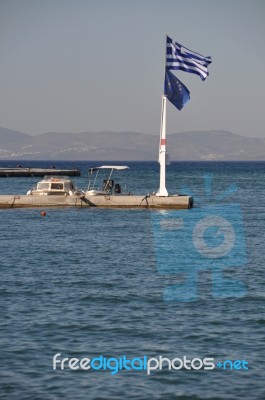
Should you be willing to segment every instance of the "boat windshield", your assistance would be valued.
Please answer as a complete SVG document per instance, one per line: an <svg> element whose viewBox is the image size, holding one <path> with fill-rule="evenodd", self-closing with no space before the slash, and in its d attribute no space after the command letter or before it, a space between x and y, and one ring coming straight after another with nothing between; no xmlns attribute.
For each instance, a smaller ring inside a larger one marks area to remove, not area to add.
<svg viewBox="0 0 265 400"><path fill-rule="evenodd" d="M37 188L39 190L44 190L49 189L49 183L38 183Z"/></svg>
<svg viewBox="0 0 265 400"><path fill-rule="evenodd" d="M63 190L63 183L52 183L51 185L51 189L56 190Z"/></svg>

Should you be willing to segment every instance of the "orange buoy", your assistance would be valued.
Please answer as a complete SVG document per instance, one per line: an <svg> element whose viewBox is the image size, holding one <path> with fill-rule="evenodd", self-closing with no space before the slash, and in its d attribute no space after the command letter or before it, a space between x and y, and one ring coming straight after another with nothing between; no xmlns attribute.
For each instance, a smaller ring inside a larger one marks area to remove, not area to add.
<svg viewBox="0 0 265 400"><path fill-rule="evenodd" d="M45 217L46 215L46 211L41 211L41 213L40 213L42 217Z"/></svg>

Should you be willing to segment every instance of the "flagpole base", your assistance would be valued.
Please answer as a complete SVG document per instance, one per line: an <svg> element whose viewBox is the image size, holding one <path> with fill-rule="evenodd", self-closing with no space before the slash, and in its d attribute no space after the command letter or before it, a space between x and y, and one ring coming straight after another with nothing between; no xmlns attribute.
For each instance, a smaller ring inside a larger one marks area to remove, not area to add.
<svg viewBox="0 0 265 400"><path fill-rule="evenodd" d="M162 189L159 189L159 190L156 194L157 197L168 197L168 192L166 188Z"/></svg>

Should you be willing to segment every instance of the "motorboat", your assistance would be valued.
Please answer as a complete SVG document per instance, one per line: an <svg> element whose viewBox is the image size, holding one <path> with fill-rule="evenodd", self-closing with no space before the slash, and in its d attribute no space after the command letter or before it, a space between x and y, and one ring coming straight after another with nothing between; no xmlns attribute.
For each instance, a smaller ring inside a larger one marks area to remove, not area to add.
<svg viewBox="0 0 265 400"><path fill-rule="evenodd" d="M117 176L116 172L119 171L129 170L129 166L105 165L93 168L89 168L88 173L89 182L88 183L88 188L85 194L89 196L120 195L125 194L126 191L126 182L121 183L121 179ZM126 193L127 194L131 193Z"/></svg>
<svg viewBox="0 0 265 400"><path fill-rule="evenodd" d="M67 176L45 176L44 179L37 183L37 185L27 192L27 195L39 195L43 196L54 195L71 196L84 194L83 191L76 188L72 180Z"/></svg>

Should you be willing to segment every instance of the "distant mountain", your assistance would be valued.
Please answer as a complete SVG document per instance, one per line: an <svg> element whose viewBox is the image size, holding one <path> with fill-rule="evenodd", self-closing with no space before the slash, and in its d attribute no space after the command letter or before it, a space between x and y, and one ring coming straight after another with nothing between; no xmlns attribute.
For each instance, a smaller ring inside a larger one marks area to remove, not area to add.
<svg viewBox="0 0 265 400"><path fill-rule="evenodd" d="M0 152L3 146L7 149L10 147L10 149L12 149L14 145L19 146L27 145L32 140L32 136L29 135L24 133L19 132L5 128L0 128Z"/></svg>
<svg viewBox="0 0 265 400"><path fill-rule="evenodd" d="M35 136L0 127L0 159L29 160L103 160L110 161L157 160L158 154L159 134L155 135L132 132L102 132L64 133L50 132ZM172 134L168 134L168 149L171 160L265 160L265 139L257 138L247 138L225 131L194 131Z"/></svg>
<svg viewBox="0 0 265 400"><path fill-rule="evenodd" d="M168 147L172 159L177 160L265 160L265 139L257 138L250 138L244 137L225 131L213 131L209 132L197 131L195 132L188 132L177 134L168 135Z"/></svg>

